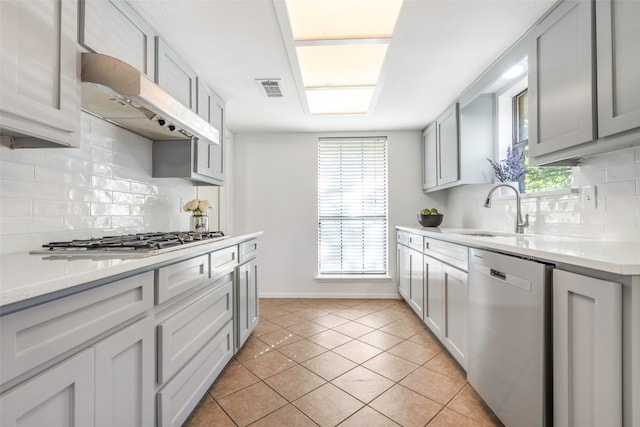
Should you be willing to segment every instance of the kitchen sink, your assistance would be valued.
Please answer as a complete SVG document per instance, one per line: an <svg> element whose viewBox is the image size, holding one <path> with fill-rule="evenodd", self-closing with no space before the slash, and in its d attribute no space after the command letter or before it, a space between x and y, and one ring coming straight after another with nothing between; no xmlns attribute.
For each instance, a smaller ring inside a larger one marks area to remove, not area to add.
<svg viewBox="0 0 640 427"><path fill-rule="evenodd" d="M460 231L455 233L456 234L472 236L479 237L511 237L515 235L514 233L490 232L492 231Z"/></svg>

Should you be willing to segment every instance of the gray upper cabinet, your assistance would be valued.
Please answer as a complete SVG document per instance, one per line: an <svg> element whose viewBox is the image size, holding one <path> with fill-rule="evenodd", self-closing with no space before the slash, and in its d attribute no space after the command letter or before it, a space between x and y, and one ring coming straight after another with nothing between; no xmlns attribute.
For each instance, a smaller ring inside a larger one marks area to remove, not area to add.
<svg viewBox="0 0 640 427"><path fill-rule="evenodd" d="M596 6L597 79L598 109L598 130L599 138L640 127L640 2L636 1L614 0L600 0L595 2Z"/></svg>
<svg viewBox="0 0 640 427"><path fill-rule="evenodd" d="M50 147L61 146L76 147L80 145L80 90L77 40L77 2L73 0L49 0L36 2L13 0L2 0L0 4L0 38L2 42L0 53L0 85L2 96L0 104L0 134L14 137L14 147Z"/></svg>
<svg viewBox="0 0 640 427"><path fill-rule="evenodd" d="M196 112L196 71L162 38L157 36L156 43L156 83L165 90L177 100L190 109Z"/></svg>
<svg viewBox="0 0 640 427"><path fill-rule="evenodd" d="M147 75L151 80L155 80L155 32L151 25L128 3L122 0L108 0L104 1L86 0L80 0L80 21L79 42L86 48L94 52L111 56L117 58L130 65Z"/></svg>
<svg viewBox="0 0 640 427"><path fill-rule="evenodd" d="M438 162L437 159L437 127L436 123L432 123L423 133L423 190L427 190L436 187L438 174L437 167Z"/></svg>
<svg viewBox="0 0 640 427"><path fill-rule="evenodd" d="M575 164L577 159L595 155L638 144L640 140L640 78L640 25L640 4L636 1L611 0L563 2L532 31L529 41L529 149L532 164Z"/></svg>
<svg viewBox="0 0 640 427"><path fill-rule="evenodd" d="M190 180L196 185L222 185L224 180L214 177L216 166L221 167L222 158L217 156L218 144L205 140L194 139L184 141L166 140L153 142L152 159L153 177L161 177L184 178Z"/></svg>
<svg viewBox="0 0 640 427"><path fill-rule="evenodd" d="M220 138L218 144L198 145L198 151L197 168L199 173L203 173L221 182L224 180L224 101L198 77L197 82L197 114L219 131Z"/></svg>
<svg viewBox="0 0 640 427"><path fill-rule="evenodd" d="M593 3L589 1L571 1L561 4L531 33L529 53L529 99L530 103L529 150L531 158L579 145L594 139L594 110L595 106L592 65L593 56L592 35Z"/></svg>
<svg viewBox="0 0 640 427"><path fill-rule="evenodd" d="M495 136L495 97L491 94L479 96L462 108L456 103L441 115L436 122L427 128L423 133L423 191L428 192L465 184L487 183L492 182L493 176L487 158L493 158L493 148Z"/></svg>
<svg viewBox="0 0 640 427"><path fill-rule="evenodd" d="M459 163L459 154L460 150L459 143L459 128L458 124L459 110L458 103L455 103L439 117L437 121L438 135L438 165L437 169L438 177L438 185L444 185L458 180L460 176Z"/></svg>

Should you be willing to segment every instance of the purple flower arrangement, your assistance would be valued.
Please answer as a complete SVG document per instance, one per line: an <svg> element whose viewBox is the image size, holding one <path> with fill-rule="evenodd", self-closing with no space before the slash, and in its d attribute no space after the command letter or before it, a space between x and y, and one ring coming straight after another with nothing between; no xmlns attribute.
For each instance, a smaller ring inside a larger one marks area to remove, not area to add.
<svg viewBox="0 0 640 427"><path fill-rule="evenodd" d="M514 182L519 180L527 171L527 169L524 164L524 150L519 154L512 150L510 146L507 149L507 157L497 162L494 160L487 158L490 163L499 182Z"/></svg>

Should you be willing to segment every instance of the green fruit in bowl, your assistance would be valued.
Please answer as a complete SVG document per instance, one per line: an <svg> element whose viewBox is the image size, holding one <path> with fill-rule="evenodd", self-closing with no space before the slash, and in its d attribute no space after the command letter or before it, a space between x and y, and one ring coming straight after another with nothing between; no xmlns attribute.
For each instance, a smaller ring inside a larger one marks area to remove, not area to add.
<svg viewBox="0 0 640 427"><path fill-rule="evenodd" d="M431 215L431 210L426 208L421 211L422 216L423 215Z"/></svg>
<svg viewBox="0 0 640 427"><path fill-rule="evenodd" d="M438 210L435 208L431 208L430 212L431 212L432 215L436 215L439 214Z"/></svg>

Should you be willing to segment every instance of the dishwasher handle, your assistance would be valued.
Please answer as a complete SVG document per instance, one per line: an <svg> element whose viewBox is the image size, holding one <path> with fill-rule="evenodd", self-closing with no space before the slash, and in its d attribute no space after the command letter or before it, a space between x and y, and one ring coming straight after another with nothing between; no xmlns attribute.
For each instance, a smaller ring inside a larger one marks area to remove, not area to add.
<svg viewBox="0 0 640 427"><path fill-rule="evenodd" d="M505 284L516 287L525 291L531 292L531 281L517 276L513 274L508 273L495 269L490 268L484 265L476 263L472 263L472 269L479 273L497 280L499 280Z"/></svg>
<svg viewBox="0 0 640 427"><path fill-rule="evenodd" d="M504 273L494 269L489 269L490 273L490 277L491 276L500 280L505 281L506 281L506 273Z"/></svg>

